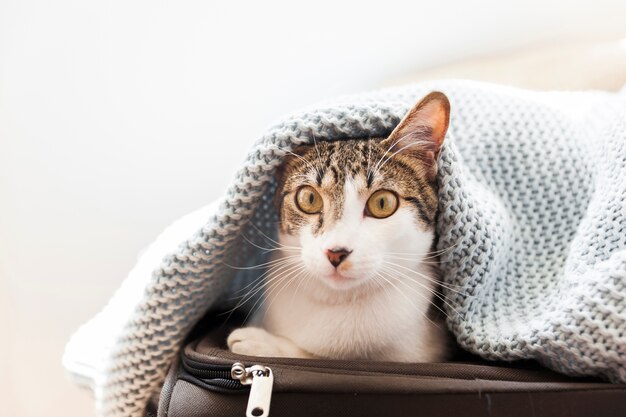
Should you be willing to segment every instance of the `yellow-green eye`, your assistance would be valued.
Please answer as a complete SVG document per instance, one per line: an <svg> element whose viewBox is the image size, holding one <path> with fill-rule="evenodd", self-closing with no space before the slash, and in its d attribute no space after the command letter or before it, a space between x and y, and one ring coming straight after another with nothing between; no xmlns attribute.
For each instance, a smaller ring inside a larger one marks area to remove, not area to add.
<svg viewBox="0 0 626 417"><path fill-rule="evenodd" d="M394 192L386 190L378 190L370 196L366 204L366 214L379 219L388 217L395 213L399 204L397 195Z"/></svg>
<svg viewBox="0 0 626 417"><path fill-rule="evenodd" d="M310 214L314 214L319 213L322 209L323 205L323 201L321 196L313 187L309 186L302 186L297 192L295 198L296 204L299 209L305 213Z"/></svg>

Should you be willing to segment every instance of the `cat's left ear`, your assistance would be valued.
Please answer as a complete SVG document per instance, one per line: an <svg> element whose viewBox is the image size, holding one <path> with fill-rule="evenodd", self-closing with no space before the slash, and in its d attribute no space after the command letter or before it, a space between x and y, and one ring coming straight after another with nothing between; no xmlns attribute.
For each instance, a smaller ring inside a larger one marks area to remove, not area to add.
<svg viewBox="0 0 626 417"><path fill-rule="evenodd" d="M440 151L449 125L450 109L450 104L446 95L440 92L432 92L426 96L408 112L391 134L382 143L392 153L402 153L420 158L426 163L434 166Z"/></svg>

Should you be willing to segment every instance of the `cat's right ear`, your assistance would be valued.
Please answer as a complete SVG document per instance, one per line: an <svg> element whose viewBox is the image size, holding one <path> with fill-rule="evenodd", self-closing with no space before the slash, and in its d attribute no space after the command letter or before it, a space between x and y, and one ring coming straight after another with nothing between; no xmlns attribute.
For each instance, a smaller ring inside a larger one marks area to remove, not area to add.
<svg viewBox="0 0 626 417"><path fill-rule="evenodd" d="M434 165L442 146L449 125L450 111L450 104L446 95L440 92L431 92L412 108L403 118L387 139L381 143L393 153L401 153L418 157L428 164Z"/></svg>

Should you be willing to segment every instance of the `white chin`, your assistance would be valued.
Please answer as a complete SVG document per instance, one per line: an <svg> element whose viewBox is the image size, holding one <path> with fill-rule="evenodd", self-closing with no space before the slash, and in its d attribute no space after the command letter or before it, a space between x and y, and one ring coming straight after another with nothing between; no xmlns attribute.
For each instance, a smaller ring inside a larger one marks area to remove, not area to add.
<svg viewBox="0 0 626 417"><path fill-rule="evenodd" d="M333 272L333 273L320 277L323 282L331 288L337 290L345 290L357 287L362 284L362 280L360 279L348 277L337 272Z"/></svg>

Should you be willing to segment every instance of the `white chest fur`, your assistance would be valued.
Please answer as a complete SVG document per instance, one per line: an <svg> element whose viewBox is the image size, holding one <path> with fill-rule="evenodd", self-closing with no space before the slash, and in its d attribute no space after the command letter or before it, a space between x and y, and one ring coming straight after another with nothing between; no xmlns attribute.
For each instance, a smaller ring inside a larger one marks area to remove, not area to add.
<svg viewBox="0 0 626 417"><path fill-rule="evenodd" d="M354 294L335 295L318 280L310 279L303 282L293 282L268 293L261 325L271 333L288 339L315 356L348 359L365 359L407 361L429 361L436 360L445 354L443 339L443 323L435 323L427 317L432 297L431 286L422 283L409 285L389 284L364 289Z"/></svg>

